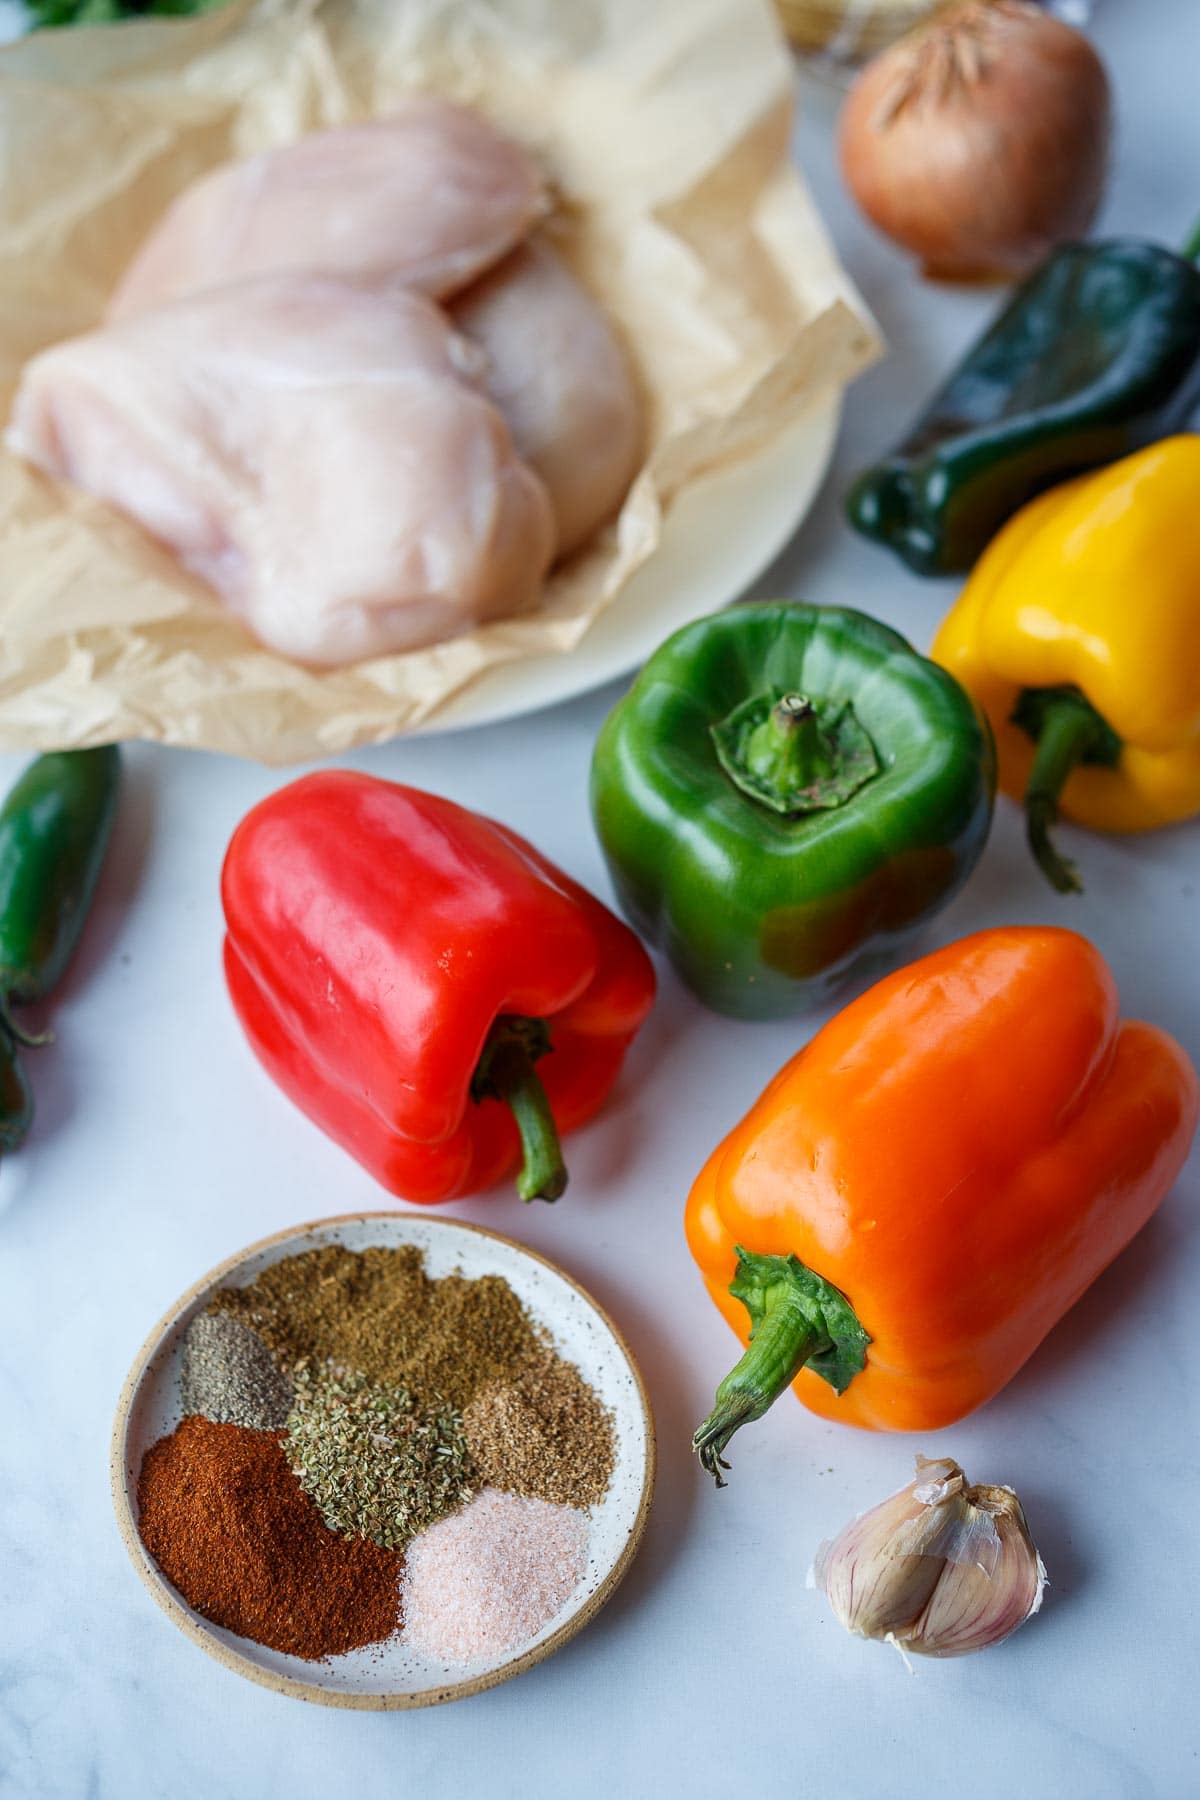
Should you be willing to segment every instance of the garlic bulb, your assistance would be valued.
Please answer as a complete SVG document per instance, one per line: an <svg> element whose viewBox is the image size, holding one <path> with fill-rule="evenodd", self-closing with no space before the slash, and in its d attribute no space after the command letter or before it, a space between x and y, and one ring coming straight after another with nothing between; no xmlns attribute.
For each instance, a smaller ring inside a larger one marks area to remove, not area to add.
<svg viewBox="0 0 1200 1800"><path fill-rule="evenodd" d="M819 1550L808 1584L823 1590L840 1622L854 1634L891 1643L905 1651L939 1658L968 1654L996 1644L1024 1623L1041 1605L1046 1573L1031 1538L1021 1503L1010 1487L968 1486L962 1469L953 1460L917 1457L915 1481L860 1517Z"/></svg>

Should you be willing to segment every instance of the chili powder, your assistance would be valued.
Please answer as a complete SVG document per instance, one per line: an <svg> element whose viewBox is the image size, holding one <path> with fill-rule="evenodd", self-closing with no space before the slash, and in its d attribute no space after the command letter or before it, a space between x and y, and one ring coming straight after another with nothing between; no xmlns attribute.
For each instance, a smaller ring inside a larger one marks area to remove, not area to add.
<svg viewBox="0 0 1200 1800"><path fill-rule="evenodd" d="M329 1529L290 1469L279 1438L273 1433L192 1416L145 1452L138 1483L139 1530L142 1541L164 1575L196 1612L230 1631L281 1652L308 1660L318 1660L390 1637L399 1628L401 1556L366 1540L347 1538Z"/></svg>

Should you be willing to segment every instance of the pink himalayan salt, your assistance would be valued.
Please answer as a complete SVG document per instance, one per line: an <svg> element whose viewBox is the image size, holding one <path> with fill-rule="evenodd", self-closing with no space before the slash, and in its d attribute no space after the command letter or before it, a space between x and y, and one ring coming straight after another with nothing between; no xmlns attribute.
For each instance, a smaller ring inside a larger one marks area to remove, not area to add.
<svg viewBox="0 0 1200 1800"><path fill-rule="evenodd" d="M485 1487L471 1503L422 1532L408 1547L402 1581L404 1640L410 1647L431 1658L465 1663L509 1650L533 1637L571 1595L586 1567L589 1529L586 1516L576 1509Z"/></svg>

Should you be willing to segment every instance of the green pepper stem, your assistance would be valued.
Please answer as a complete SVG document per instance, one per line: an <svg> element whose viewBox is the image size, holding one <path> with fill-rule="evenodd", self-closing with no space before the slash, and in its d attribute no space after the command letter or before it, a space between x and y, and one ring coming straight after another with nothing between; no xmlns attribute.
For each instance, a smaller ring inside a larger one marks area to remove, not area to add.
<svg viewBox="0 0 1200 1800"><path fill-rule="evenodd" d="M1195 261L1200 258L1200 220L1196 220L1192 230L1181 249L1180 254L1183 259L1189 261Z"/></svg>
<svg viewBox="0 0 1200 1800"><path fill-rule="evenodd" d="M743 753L747 768L762 782L781 796L786 796L831 773L832 762L819 725L815 708L807 696L789 692L780 698L746 740Z"/></svg>
<svg viewBox="0 0 1200 1800"><path fill-rule="evenodd" d="M781 1290L754 1331L753 1339L742 1358L718 1386L712 1411L693 1435L692 1445L707 1473L713 1476L718 1488L726 1485L720 1471L729 1467L722 1454L740 1426L761 1418L782 1392L794 1381L811 1356L829 1348L832 1340L793 1304L785 1290Z"/></svg>
<svg viewBox="0 0 1200 1800"><path fill-rule="evenodd" d="M793 818L841 806L879 773L880 764L872 741L855 717L851 703L815 703L801 692L791 691L779 695L755 694L709 728L718 761L735 786L751 800L783 816Z"/></svg>
<svg viewBox="0 0 1200 1800"><path fill-rule="evenodd" d="M493 1096L510 1106L521 1140L523 1160L517 1179L517 1190L521 1200L556 1200L564 1193L568 1180L557 1129L549 1099L534 1066L536 1059L550 1049L550 1037L543 1021L506 1015L496 1020L477 1067L470 1091L474 1100Z"/></svg>
<svg viewBox="0 0 1200 1800"><path fill-rule="evenodd" d="M1059 797L1072 771L1085 761L1113 766L1120 757L1120 742L1103 718L1081 693L1066 689L1025 691L1012 718L1035 738L1036 752L1025 795L1027 839L1035 860L1053 887L1060 893L1083 892L1083 885L1075 864L1056 850L1048 834L1058 818Z"/></svg>

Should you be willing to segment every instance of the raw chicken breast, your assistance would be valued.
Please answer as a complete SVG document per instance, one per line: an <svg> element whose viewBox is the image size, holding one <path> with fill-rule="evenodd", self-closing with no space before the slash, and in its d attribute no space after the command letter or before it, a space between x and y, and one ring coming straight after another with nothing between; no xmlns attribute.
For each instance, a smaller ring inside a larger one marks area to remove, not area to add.
<svg viewBox="0 0 1200 1800"><path fill-rule="evenodd" d="M518 458L502 416L476 386L478 355L433 303L403 290L373 289L322 277L284 275L221 288L52 347L28 364L15 403L7 443L32 462L129 513L212 585L270 647L311 664L336 664L436 642L533 604L554 547L552 510L540 479Z"/></svg>
<svg viewBox="0 0 1200 1800"><path fill-rule="evenodd" d="M220 167L185 190L144 244L111 299L109 317L114 319L215 286L262 274L304 269L349 277L384 275L436 297L452 294L479 276L521 240L547 207L544 186L535 164L522 148L472 111L435 98L420 96L383 120L313 133L288 147Z"/></svg>
<svg viewBox="0 0 1200 1800"><path fill-rule="evenodd" d="M455 302L452 311L457 325L483 349L488 361L487 387L511 428L518 449L547 485L556 517L559 555L569 555L619 508L636 470L643 436L639 396L624 351L602 310L547 244L535 239L517 249L506 261Z"/></svg>

